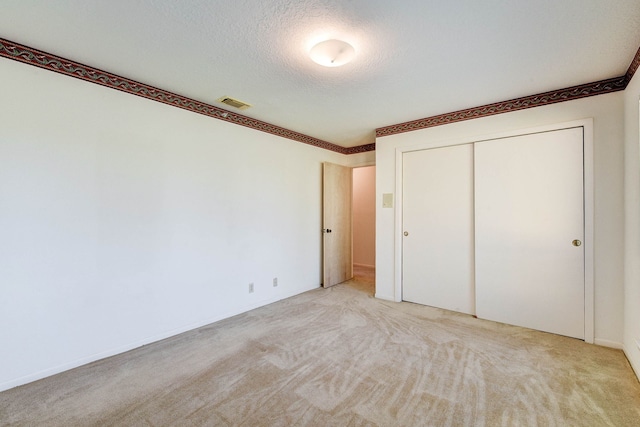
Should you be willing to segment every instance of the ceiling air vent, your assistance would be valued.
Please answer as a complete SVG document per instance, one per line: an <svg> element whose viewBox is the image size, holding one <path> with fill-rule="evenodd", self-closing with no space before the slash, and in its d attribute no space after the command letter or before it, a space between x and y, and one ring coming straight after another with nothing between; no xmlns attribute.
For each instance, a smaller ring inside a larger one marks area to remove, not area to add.
<svg viewBox="0 0 640 427"><path fill-rule="evenodd" d="M226 96L218 99L217 100L217 101L241 110L244 110L250 108L251 106L250 104L243 102L233 98L227 97Z"/></svg>

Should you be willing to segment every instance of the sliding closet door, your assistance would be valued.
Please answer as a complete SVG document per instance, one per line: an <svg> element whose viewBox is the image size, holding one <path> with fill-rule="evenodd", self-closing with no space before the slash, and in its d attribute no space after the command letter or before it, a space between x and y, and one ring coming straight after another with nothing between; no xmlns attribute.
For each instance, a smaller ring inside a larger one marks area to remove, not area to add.
<svg viewBox="0 0 640 427"><path fill-rule="evenodd" d="M404 153L403 158L403 300L470 314L474 314L473 251L473 146L469 144Z"/></svg>
<svg viewBox="0 0 640 427"><path fill-rule="evenodd" d="M582 243L584 231L583 173L583 131L582 127L476 143L475 150L476 308L478 317L578 338L584 338L584 254Z"/></svg>

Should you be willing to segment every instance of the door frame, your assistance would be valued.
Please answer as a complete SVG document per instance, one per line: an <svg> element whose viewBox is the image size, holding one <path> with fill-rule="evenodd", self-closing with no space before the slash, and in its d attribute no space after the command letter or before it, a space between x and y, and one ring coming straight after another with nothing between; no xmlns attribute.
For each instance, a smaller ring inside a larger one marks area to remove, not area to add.
<svg viewBox="0 0 640 427"><path fill-rule="evenodd" d="M447 140L427 141L408 147L400 147L395 149L395 179L396 185L395 192L396 196L394 238L394 297L395 301L402 301L402 276L403 202L403 153L408 152L443 147L468 144L490 140L579 127L584 129L584 162L583 166L584 180L584 243L585 281L584 288L585 294L584 308L585 342L594 343L595 334L594 311L594 174L593 147L593 118L520 129L484 135L478 135Z"/></svg>

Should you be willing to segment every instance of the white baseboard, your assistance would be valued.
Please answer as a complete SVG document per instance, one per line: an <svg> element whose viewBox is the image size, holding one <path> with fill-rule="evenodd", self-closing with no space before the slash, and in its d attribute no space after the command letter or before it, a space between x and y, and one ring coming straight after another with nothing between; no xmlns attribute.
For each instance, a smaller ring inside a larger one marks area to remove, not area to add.
<svg viewBox="0 0 640 427"><path fill-rule="evenodd" d="M356 267L356 266L359 267L371 268L375 268L375 265L361 264L357 263L353 263L353 266Z"/></svg>
<svg viewBox="0 0 640 427"><path fill-rule="evenodd" d="M396 302L394 297L393 296L389 296L378 293L376 293L375 296L375 298L392 302Z"/></svg>
<svg viewBox="0 0 640 427"><path fill-rule="evenodd" d="M632 356L635 352L637 354L638 350L636 347L640 348L640 345L636 342L634 342L631 349L626 346L623 347L623 352L636 376L640 381L640 365L636 364L637 359Z"/></svg>
<svg viewBox="0 0 640 427"><path fill-rule="evenodd" d="M602 339L596 339L598 338L594 339L594 344L601 346L613 348L622 350L623 348L623 344L621 343L616 342Z"/></svg>

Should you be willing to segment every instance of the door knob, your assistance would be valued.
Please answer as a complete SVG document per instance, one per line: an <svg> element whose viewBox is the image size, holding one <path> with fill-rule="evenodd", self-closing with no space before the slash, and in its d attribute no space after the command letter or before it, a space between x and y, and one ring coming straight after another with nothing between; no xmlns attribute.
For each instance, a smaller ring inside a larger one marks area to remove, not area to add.
<svg viewBox="0 0 640 427"><path fill-rule="evenodd" d="M580 240L576 239L577 240L573 240L572 243L573 246L577 247L581 246L582 242Z"/></svg>
<svg viewBox="0 0 640 427"><path fill-rule="evenodd" d="M406 231L402 234L404 234L404 236L408 236L410 234Z"/></svg>

